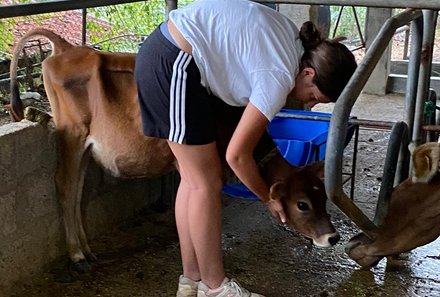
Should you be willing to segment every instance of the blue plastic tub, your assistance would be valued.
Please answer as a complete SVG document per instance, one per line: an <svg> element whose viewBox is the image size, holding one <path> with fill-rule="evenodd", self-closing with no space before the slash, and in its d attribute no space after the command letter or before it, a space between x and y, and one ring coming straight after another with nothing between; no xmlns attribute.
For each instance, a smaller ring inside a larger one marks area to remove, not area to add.
<svg viewBox="0 0 440 297"><path fill-rule="evenodd" d="M324 159L326 142L329 128L329 122L281 117L275 117L268 126L269 132L286 160L293 165L300 167ZM330 117L332 114L298 110L287 110L283 109L281 112L285 113L303 115Z"/></svg>
<svg viewBox="0 0 440 297"><path fill-rule="evenodd" d="M300 167L317 161L324 160L325 156L327 138L330 122L328 121L323 121L303 119L298 119L276 116L271 122L268 127L269 133L274 140L283 156L288 162L295 166ZM254 194L247 189L244 185L240 183L228 184L223 187L223 192L228 195L233 197L246 199L257 200ZM284 113L324 117L331 117L330 113L313 112L309 111L284 109L280 111ZM352 138L354 131L354 125L350 125L347 133L346 146Z"/></svg>

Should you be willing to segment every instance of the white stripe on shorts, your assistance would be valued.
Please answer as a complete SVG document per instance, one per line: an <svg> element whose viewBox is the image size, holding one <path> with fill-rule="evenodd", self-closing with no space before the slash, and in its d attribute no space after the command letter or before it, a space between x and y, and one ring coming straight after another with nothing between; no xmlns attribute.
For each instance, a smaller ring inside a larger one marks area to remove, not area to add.
<svg viewBox="0 0 440 297"><path fill-rule="evenodd" d="M185 115L186 86L187 73L186 69L190 62L193 57L181 50L178 56L173 65L173 73L171 81L170 90L170 112L169 116L170 122L169 140L175 142L182 144L183 142L186 130Z"/></svg>

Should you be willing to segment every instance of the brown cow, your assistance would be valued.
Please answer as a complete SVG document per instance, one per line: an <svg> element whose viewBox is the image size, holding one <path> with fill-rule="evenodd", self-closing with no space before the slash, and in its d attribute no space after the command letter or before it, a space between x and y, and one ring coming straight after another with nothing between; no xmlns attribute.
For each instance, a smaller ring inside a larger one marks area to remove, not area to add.
<svg viewBox="0 0 440 297"><path fill-rule="evenodd" d="M370 267L375 265L384 257L398 254L409 251L417 247L430 243L440 236L440 175L437 170L439 156L438 143L427 143L415 148L410 145L410 151L413 152L412 159L418 163L418 172L413 172L413 176L409 178L395 188L391 194L389 210L383 222L376 232L375 238L370 239L362 233L352 238L346 247L346 251L350 257L363 267ZM423 161L428 158L430 160L436 160L435 163ZM430 169L435 166L434 172ZM424 182L417 182L420 180Z"/></svg>
<svg viewBox="0 0 440 297"><path fill-rule="evenodd" d="M115 176L129 178L158 176L175 169L175 160L165 140L143 136L141 129L141 119L133 73L135 58L133 54L99 52L87 47L73 46L54 33L44 29L36 29L26 34L17 44L11 64L12 109L11 113L15 121L23 120L23 111L17 88L17 62L18 56L27 41L37 35L42 35L51 41L53 49L52 55L45 60L42 67L45 89L49 99L57 134L59 153L57 170L55 180L60 202L62 206L68 253L78 271L87 271L89 267L88 261L95 259L90 249L82 222L80 204L85 173L90 155L105 169ZM277 151L263 168L263 175L271 186L271 199L282 199L287 216L288 224L321 246L330 246L336 243L339 237L331 223L325 209L326 197L322 181L307 169L295 168L287 163ZM219 104L219 129L218 144L222 146L218 151L223 152L235 126L234 120L238 121L242 111ZM267 134L256 151L262 151L255 156L258 160L276 146Z"/></svg>

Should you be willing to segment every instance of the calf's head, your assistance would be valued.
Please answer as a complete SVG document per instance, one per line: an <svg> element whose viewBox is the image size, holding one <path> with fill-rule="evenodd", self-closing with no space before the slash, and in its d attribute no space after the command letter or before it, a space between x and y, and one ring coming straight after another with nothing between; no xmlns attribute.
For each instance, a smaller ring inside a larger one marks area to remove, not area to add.
<svg viewBox="0 0 440 297"><path fill-rule="evenodd" d="M368 238L362 233L352 238L346 247L347 254L360 265L364 267L370 267L375 265L384 257L399 254L434 241L440 236L440 174L438 174L439 145L435 143L427 143L416 148L411 148L413 162L417 165L417 169L412 176L397 186L391 194L388 212L382 224L380 225L372 238Z"/></svg>
<svg viewBox="0 0 440 297"><path fill-rule="evenodd" d="M324 163L318 162L302 168L298 168L291 165L285 160L279 152L272 154L276 146L270 135L266 132L262 136L254 151L254 157L260 167L261 173L268 185L271 185L270 194L270 199L280 199L287 217L287 224L298 232L311 239L316 246L324 247L328 247L337 243L340 237L331 223L329 216L326 211L326 202L327 198L322 180ZM222 158L225 154L227 146L244 110L243 108L229 106L219 100L216 100L217 144L219 153Z"/></svg>
<svg viewBox="0 0 440 297"><path fill-rule="evenodd" d="M301 168L297 168L290 166L286 166L284 171L282 166L278 166L278 169L284 172L278 172L278 179L271 184L270 193L270 199L277 199L281 201L287 217L287 224L291 227L312 240L314 244L319 247L329 247L334 245L339 241L340 237L331 222L328 214L326 210L326 204L327 198L322 180L318 177L323 173L323 162L321 162Z"/></svg>

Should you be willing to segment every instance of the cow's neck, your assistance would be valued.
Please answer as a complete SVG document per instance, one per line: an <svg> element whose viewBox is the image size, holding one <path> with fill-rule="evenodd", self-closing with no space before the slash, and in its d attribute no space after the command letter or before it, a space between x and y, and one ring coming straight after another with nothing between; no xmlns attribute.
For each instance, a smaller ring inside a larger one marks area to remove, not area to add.
<svg viewBox="0 0 440 297"><path fill-rule="evenodd" d="M266 154L263 158L258 161L258 165L260 168L264 168L267 163L272 162L273 162L280 153L277 147L274 147L273 149Z"/></svg>
<svg viewBox="0 0 440 297"><path fill-rule="evenodd" d="M282 180L286 178L286 173L292 172L291 170L293 166L286 160L279 151L277 147L276 147L266 155L259 163L260 172L263 178L268 185L272 185L274 182Z"/></svg>

